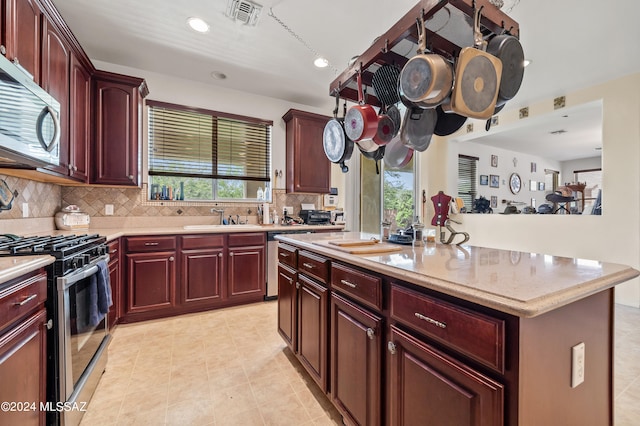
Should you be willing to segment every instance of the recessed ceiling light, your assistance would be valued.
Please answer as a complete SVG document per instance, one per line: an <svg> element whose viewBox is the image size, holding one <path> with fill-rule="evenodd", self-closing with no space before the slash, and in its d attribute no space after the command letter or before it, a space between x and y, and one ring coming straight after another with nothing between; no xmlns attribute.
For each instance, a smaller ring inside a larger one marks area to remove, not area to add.
<svg viewBox="0 0 640 426"><path fill-rule="evenodd" d="M202 33L204 33L208 32L210 27L209 24L200 18L194 17L190 17L192 18L188 18L187 22L190 27L195 31Z"/></svg>
<svg viewBox="0 0 640 426"><path fill-rule="evenodd" d="M525 59L524 62L524 67L525 67L529 66L532 62L533 61L529 59Z"/></svg>
<svg viewBox="0 0 640 426"><path fill-rule="evenodd" d="M215 79L222 80L226 79L227 78L226 74L223 73L219 71L215 71L211 72L211 77Z"/></svg>
<svg viewBox="0 0 640 426"><path fill-rule="evenodd" d="M322 57L317 57L314 61L314 65L319 68L324 68L328 66L329 64L328 60L326 58Z"/></svg>

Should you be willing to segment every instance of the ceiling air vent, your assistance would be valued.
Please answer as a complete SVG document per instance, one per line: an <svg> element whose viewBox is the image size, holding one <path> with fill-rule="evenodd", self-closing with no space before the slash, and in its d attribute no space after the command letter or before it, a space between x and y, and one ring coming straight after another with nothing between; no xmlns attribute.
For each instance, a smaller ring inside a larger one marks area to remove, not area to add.
<svg viewBox="0 0 640 426"><path fill-rule="evenodd" d="M245 0L229 0L227 7L226 15L235 21L238 21L246 25L252 26L256 25L263 6L253 2Z"/></svg>

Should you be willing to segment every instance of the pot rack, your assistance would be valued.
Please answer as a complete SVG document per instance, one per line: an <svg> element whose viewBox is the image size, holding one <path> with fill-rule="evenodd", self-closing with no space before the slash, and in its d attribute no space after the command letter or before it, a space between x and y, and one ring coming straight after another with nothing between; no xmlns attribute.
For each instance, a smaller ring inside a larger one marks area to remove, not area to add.
<svg viewBox="0 0 640 426"><path fill-rule="evenodd" d="M473 24L474 8L482 8L480 28L485 40L497 35L507 33L519 38L519 24L487 0L421 0L395 24L386 32L376 39L366 51L351 61L351 65L330 84L330 96L338 94L340 98L358 103L356 79L358 73L362 71L362 82L367 94L365 101L370 105L381 106L372 86L372 80L375 70L386 63L401 67L416 54L418 39L416 23L421 14L425 22L428 48L432 53L438 53L452 62L457 58L462 48L473 45Z"/></svg>

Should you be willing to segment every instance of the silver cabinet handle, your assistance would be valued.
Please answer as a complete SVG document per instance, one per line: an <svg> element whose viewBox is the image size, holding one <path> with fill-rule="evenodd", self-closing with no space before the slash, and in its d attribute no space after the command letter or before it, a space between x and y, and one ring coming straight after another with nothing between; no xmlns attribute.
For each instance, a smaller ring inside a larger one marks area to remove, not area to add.
<svg viewBox="0 0 640 426"><path fill-rule="evenodd" d="M375 330L372 328L368 328L366 331L367 337L371 340L373 340L375 336Z"/></svg>
<svg viewBox="0 0 640 426"><path fill-rule="evenodd" d="M393 342L389 341L387 346L388 350L392 356L396 354L396 346Z"/></svg>
<svg viewBox="0 0 640 426"><path fill-rule="evenodd" d="M356 288L357 286L357 285L346 280L341 280L341 283L352 288Z"/></svg>
<svg viewBox="0 0 640 426"><path fill-rule="evenodd" d="M53 325L53 321L54 320L50 319L45 323L47 329L50 330L52 329Z"/></svg>
<svg viewBox="0 0 640 426"><path fill-rule="evenodd" d="M171 258L170 256L168 260L171 262L175 261L174 260L174 258L172 255Z"/></svg>
<svg viewBox="0 0 640 426"><path fill-rule="evenodd" d="M303 266L309 269L313 269L315 266L315 265L308 263L303 263Z"/></svg>
<svg viewBox="0 0 640 426"><path fill-rule="evenodd" d="M112 254L116 254L118 251L118 249L114 249L111 253Z"/></svg>
<svg viewBox="0 0 640 426"><path fill-rule="evenodd" d="M438 327L442 328L446 328L446 323L441 322L416 312L414 314L418 319L423 320Z"/></svg>
<svg viewBox="0 0 640 426"><path fill-rule="evenodd" d="M228 256L234 256L234 253L232 252L228 254L230 255Z"/></svg>
<svg viewBox="0 0 640 426"><path fill-rule="evenodd" d="M31 295L20 302L14 303L14 306L20 307L25 305L36 298L37 298L37 294L33 294Z"/></svg>
<svg viewBox="0 0 640 426"><path fill-rule="evenodd" d="M223 257L223 253L219 253L218 256L219 257Z"/></svg>
<svg viewBox="0 0 640 426"><path fill-rule="evenodd" d="M301 286L300 282L296 282L296 288L299 289L301 288Z"/></svg>
<svg viewBox="0 0 640 426"><path fill-rule="evenodd" d="M279 255L282 257L289 257L289 255L285 253L280 253Z"/></svg>
<svg viewBox="0 0 640 426"><path fill-rule="evenodd" d="M145 242L145 246L158 246L159 244L159 242Z"/></svg>
<svg viewBox="0 0 640 426"><path fill-rule="evenodd" d="M132 179L133 181L134 177L133 175L129 175L128 177L131 181Z"/></svg>
<svg viewBox="0 0 640 426"><path fill-rule="evenodd" d="M284 276L285 280L286 278L290 284L293 284L293 279L289 277Z"/></svg>

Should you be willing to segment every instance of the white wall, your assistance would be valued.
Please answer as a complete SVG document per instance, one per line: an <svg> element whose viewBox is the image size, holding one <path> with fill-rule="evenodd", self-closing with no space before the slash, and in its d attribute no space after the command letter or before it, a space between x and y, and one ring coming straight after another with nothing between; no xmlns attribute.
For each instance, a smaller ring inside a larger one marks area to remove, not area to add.
<svg viewBox="0 0 640 426"><path fill-rule="evenodd" d="M573 172L577 170L583 170L600 169L602 164L602 160L600 156L596 157L586 158L562 162L561 165L560 185L571 182L575 181Z"/></svg>
<svg viewBox="0 0 640 426"><path fill-rule="evenodd" d="M640 270L640 73L586 89L566 94L567 107L599 100L603 100L603 149L602 154L603 184L603 216L539 215L458 215L455 219L464 222L456 227L468 232L471 236L470 244L489 247L545 253L554 255L585 258L624 264ZM432 195L443 189L448 194L455 193L457 184L457 145L448 143L458 135L452 135L449 139L437 138L427 151L421 153L425 165L420 183ZM616 287L616 302L640 308L640 280L635 279ZM540 116L553 111L553 99L529 106L529 117ZM518 121L518 110L505 110L500 115L500 124ZM484 131L484 123L473 119L475 131ZM433 207L428 205L429 221L433 213Z"/></svg>

